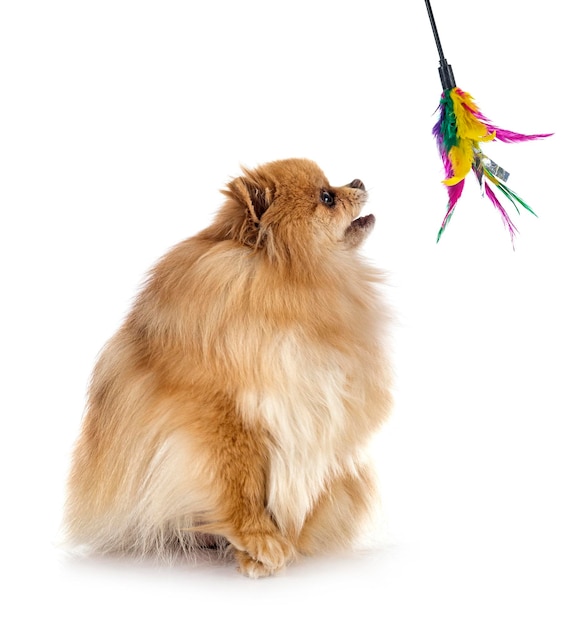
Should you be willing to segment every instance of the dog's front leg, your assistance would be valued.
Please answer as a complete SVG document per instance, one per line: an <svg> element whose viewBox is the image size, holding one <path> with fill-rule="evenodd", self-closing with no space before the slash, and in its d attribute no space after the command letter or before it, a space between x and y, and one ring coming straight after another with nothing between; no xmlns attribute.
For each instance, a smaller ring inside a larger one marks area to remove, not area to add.
<svg viewBox="0 0 585 626"><path fill-rule="evenodd" d="M225 521L222 533L235 548L235 554L241 572L250 577L255 578L272 575L294 559L295 553L292 545L279 529L266 508L266 479L268 471L268 460L266 440L262 432L248 428L237 418L228 420L229 433L224 431L222 440L230 444L216 447L219 451L215 457L221 502L221 518Z"/></svg>

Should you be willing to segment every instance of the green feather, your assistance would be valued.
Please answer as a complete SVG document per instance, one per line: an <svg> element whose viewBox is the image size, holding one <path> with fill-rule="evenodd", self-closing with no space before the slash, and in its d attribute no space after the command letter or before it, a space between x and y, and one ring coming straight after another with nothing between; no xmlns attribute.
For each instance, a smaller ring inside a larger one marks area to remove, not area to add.
<svg viewBox="0 0 585 626"><path fill-rule="evenodd" d="M444 107L444 113L441 126L441 134L443 139L444 151L448 154L452 147L458 145L459 141L457 134L457 122L454 110L453 101L451 97L451 90L446 90L442 96L441 103Z"/></svg>
<svg viewBox="0 0 585 626"><path fill-rule="evenodd" d="M536 217L538 217L537 215L529 205L513 191L500 181L496 179L496 181L490 177L490 180L496 184L501 191L512 203L520 215L520 212L517 203L518 203Z"/></svg>

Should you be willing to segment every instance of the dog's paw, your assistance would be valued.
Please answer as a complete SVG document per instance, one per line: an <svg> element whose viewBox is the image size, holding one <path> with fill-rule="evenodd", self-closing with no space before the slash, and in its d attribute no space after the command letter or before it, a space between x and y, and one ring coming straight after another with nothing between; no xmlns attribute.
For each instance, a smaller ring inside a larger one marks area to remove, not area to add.
<svg viewBox="0 0 585 626"><path fill-rule="evenodd" d="M285 538L274 535L259 535L250 535L242 539L240 543L244 549L236 549L236 558L241 572L251 578L256 578L269 576L282 569L294 559L295 552L292 546Z"/></svg>
<svg viewBox="0 0 585 626"><path fill-rule="evenodd" d="M248 553L236 550L235 554L238 565L238 571L250 578L256 579L270 576L277 571L268 567L263 563L252 558Z"/></svg>

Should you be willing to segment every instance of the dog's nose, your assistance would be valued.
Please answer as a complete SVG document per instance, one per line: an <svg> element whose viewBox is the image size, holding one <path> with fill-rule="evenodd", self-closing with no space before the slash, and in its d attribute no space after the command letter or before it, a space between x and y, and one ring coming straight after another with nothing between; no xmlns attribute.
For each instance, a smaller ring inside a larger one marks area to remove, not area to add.
<svg viewBox="0 0 585 626"><path fill-rule="evenodd" d="M359 189L363 191L365 191L365 186L363 182L359 179L354 179L347 187Z"/></svg>

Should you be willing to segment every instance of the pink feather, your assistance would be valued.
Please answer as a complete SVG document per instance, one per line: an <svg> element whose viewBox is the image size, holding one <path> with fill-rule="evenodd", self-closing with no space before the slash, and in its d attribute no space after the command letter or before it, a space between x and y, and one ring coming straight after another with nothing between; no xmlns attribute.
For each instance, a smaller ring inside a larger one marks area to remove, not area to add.
<svg viewBox="0 0 585 626"><path fill-rule="evenodd" d="M486 181L484 184L485 191L487 196L495 207L499 210L503 221L509 232L513 244L514 238L518 232L516 228L512 222L505 209L498 199L493 191Z"/></svg>
<svg viewBox="0 0 585 626"><path fill-rule="evenodd" d="M524 134L511 131L500 128L492 124L489 119L481 111L477 109L474 110L465 103L463 103L463 107L470 113L485 124L485 125L489 134L495 133L495 139L507 143L511 143L535 140L550 137L553 133L541 134Z"/></svg>
<svg viewBox="0 0 585 626"><path fill-rule="evenodd" d="M527 135L499 128L488 123L485 125L490 133L495 132L495 140L507 143L511 143L527 141L550 137L552 133L544 134L533 134Z"/></svg>

